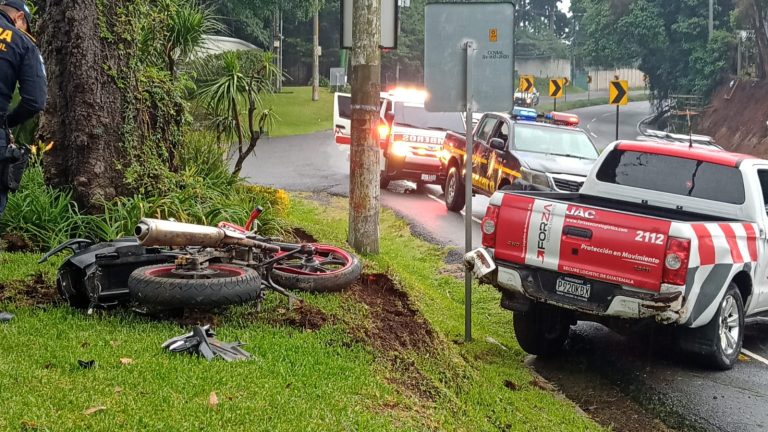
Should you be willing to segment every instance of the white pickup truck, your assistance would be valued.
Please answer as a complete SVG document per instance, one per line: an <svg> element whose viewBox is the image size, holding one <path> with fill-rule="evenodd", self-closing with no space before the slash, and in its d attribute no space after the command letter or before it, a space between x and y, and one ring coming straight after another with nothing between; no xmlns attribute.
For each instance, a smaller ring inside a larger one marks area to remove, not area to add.
<svg viewBox="0 0 768 432"><path fill-rule="evenodd" d="M768 161L706 147L672 143L624 141L611 144L599 157L579 193L498 191L493 195L482 223L483 247L466 255L466 260L481 281L495 285L502 293L502 307L514 311L514 329L521 347L531 354L553 354L561 348L577 320L597 321L612 327L631 325L630 320L650 319L675 328L680 348L696 354L717 369L731 369L738 357L744 335L745 318L768 312L768 261L766 254L768 182Z"/></svg>

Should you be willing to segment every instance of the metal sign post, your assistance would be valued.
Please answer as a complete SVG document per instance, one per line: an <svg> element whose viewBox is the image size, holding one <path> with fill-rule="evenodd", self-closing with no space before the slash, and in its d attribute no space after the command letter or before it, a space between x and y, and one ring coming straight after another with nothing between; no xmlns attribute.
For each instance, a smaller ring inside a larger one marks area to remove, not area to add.
<svg viewBox="0 0 768 432"><path fill-rule="evenodd" d="M473 110L472 107L473 95L472 88L472 66L475 46L472 41L465 42L466 58L465 89L466 89L466 141L465 174L464 178L465 186L465 213L464 217L465 227L465 252L470 252L472 248L472 178L474 137L472 125ZM472 337L471 324L472 273L465 270L465 341L471 341Z"/></svg>
<svg viewBox="0 0 768 432"><path fill-rule="evenodd" d="M465 112L466 142L464 161L465 227L465 250L469 252L473 250L472 185L474 134L473 129L473 112L512 111L516 84L514 78L514 3L508 2L430 3L425 6L425 84L428 95L425 106L429 112ZM472 338L472 272L465 270L465 340L469 342Z"/></svg>

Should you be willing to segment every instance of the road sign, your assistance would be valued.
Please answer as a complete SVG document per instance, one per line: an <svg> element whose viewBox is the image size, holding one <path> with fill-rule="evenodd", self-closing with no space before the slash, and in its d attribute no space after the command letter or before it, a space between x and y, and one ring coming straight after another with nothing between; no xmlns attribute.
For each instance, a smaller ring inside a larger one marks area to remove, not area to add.
<svg viewBox="0 0 768 432"><path fill-rule="evenodd" d="M344 87L347 83L347 77L345 68L330 68L330 85L337 87Z"/></svg>
<svg viewBox="0 0 768 432"><path fill-rule="evenodd" d="M381 0L381 14L380 18L381 36L380 48L387 49L397 49L398 30L399 24L398 1L394 0ZM347 49L351 49L353 44L353 0L342 0L341 9L342 24L341 27L341 47Z"/></svg>
<svg viewBox="0 0 768 432"><path fill-rule="evenodd" d="M626 105L628 102L628 80L614 80L610 82L609 93L609 103L613 105Z"/></svg>
<svg viewBox="0 0 768 432"><path fill-rule="evenodd" d="M592 77L591 75L587 75L587 84L591 84L592 82Z"/></svg>
<svg viewBox="0 0 768 432"><path fill-rule="evenodd" d="M464 162L464 196L468 198L465 204L465 251L470 252L473 247L472 177L474 134L472 125L473 111L511 111L514 104L514 49L515 3L508 1L503 3L428 3L425 8L425 35L424 80L428 95L425 106L428 111L465 111L466 156ZM472 272L465 268L465 341L469 342L472 338Z"/></svg>
<svg viewBox="0 0 768 432"><path fill-rule="evenodd" d="M569 85L569 81L570 82L568 78L567 77L563 77L563 81L565 86Z"/></svg>
<svg viewBox="0 0 768 432"><path fill-rule="evenodd" d="M428 94L426 105L427 111L448 112L462 112L466 109L467 97L464 79L467 66L467 44L471 41L470 58L471 66L470 83L472 88L470 104L473 111L480 112L498 111L507 112L512 110L515 87L513 53L514 3L428 3L425 9L424 81ZM491 32L495 28L496 42L491 41Z"/></svg>
<svg viewBox="0 0 768 432"><path fill-rule="evenodd" d="M520 78L520 82L518 87L521 92L533 92L535 85L535 77L531 75L522 75Z"/></svg>
<svg viewBox="0 0 768 432"><path fill-rule="evenodd" d="M563 89L565 84L563 79L550 79L549 84L549 94L551 98L557 99L563 97Z"/></svg>

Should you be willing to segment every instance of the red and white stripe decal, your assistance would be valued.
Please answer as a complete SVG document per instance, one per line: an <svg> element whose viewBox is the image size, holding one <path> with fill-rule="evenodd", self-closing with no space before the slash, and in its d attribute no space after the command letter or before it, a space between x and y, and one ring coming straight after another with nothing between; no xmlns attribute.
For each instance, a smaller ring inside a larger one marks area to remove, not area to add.
<svg viewBox="0 0 768 432"><path fill-rule="evenodd" d="M335 140L336 144L343 145L350 145L351 143L351 136L347 135L340 134L336 134L335 136Z"/></svg>
<svg viewBox="0 0 768 432"><path fill-rule="evenodd" d="M733 263L744 263L740 249L736 234L733 228L730 224L718 224L719 228L722 230L729 248L730 253L731 257Z"/></svg>
<svg viewBox="0 0 768 432"><path fill-rule="evenodd" d="M746 223L742 224L742 225L746 233L746 237L750 260L752 262L756 262L758 255L757 251L758 247L758 239L755 228L753 224Z"/></svg>
<svg viewBox="0 0 768 432"><path fill-rule="evenodd" d="M691 224L698 239L699 248L698 251L700 259L700 266L715 264L715 246L710 232L704 224Z"/></svg>

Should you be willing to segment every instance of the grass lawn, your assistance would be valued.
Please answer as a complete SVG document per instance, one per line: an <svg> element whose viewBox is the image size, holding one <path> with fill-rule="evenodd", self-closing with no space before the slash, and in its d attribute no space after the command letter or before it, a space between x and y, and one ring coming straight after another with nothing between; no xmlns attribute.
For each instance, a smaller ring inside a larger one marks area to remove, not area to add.
<svg viewBox="0 0 768 432"><path fill-rule="evenodd" d="M267 107L272 106L279 118L274 129L269 133L272 137L305 134L332 129L333 113L333 93L329 92L327 88L320 88L320 100L315 102L311 101L312 91L311 87L284 87L282 92L265 98L264 102Z"/></svg>
<svg viewBox="0 0 768 432"><path fill-rule="evenodd" d="M206 362L196 358L165 353L159 347L163 341L184 331L175 322L147 320L128 311L109 311L88 316L62 305L36 306L24 301L30 278L51 281L57 262L38 267L35 254L0 254L0 309L18 314L12 322L0 325L0 392L3 410L0 420L1 430L258 430L281 431L326 430L464 430L577 431L601 429L576 411L572 404L545 390L522 363L524 354L513 339L510 314L498 308L499 295L491 287L478 287L474 301L475 342L461 343L463 324L463 282L442 269L446 250L412 237L406 224L388 211L382 212L382 254L365 258L365 272L387 272L408 294L411 304L435 330L434 348L385 352L359 336L372 326L372 310L348 294L304 295L306 302L328 315L326 324L312 331L289 325L292 313L280 297L271 293L260 314L250 306L237 306L214 318L221 340L242 340L257 359L240 363ZM288 220L323 241L342 244L346 235L347 201L322 195L322 204L294 195ZM79 369L77 359L97 361L94 369ZM208 404L211 393L215 391L219 404Z"/></svg>

